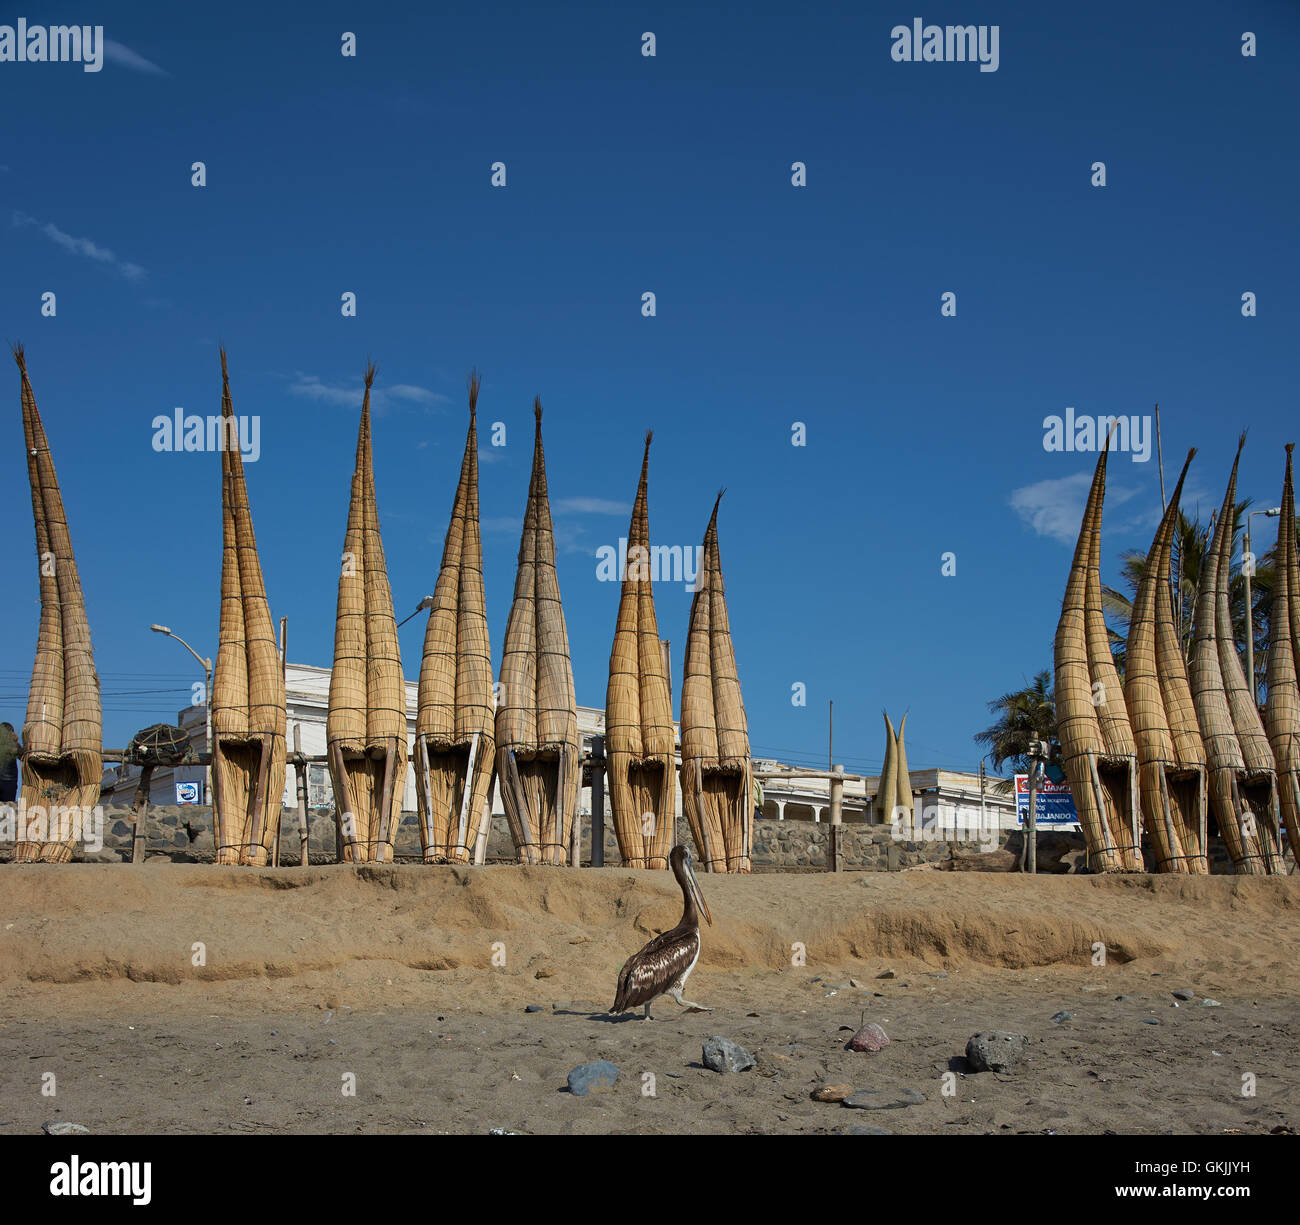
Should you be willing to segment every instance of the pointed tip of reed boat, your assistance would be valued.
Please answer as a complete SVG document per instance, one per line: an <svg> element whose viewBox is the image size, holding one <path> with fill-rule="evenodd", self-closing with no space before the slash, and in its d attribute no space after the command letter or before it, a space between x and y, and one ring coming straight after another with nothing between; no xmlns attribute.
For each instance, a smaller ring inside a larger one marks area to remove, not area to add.
<svg viewBox="0 0 1300 1225"><path fill-rule="evenodd" d="M653 429L648 429L645 434L644 443L645 450L647 454L653 438Z"/></svg>
<svg viewBox="0 0 1300 1225"><path fill-rule="evenodd" d="M468 394L471 423L473 423L476 413L477 400L481 384L481 377L477 369L473 367L468 376Z"/></svg>
<svg viewBox="0 0 1300 1225"><path fill-rule="evenodd" d="M24 348L21 342L14 342L11 347L12 352L19 369L24 377L26 377L25 353Z"/></svg>
<svg viewBox="0 0 1300 1225"><path fill-rule="evenodd" d="M535 396L534 409L535 422L539 427L542 420L542 406L540 396Z"/></svg>

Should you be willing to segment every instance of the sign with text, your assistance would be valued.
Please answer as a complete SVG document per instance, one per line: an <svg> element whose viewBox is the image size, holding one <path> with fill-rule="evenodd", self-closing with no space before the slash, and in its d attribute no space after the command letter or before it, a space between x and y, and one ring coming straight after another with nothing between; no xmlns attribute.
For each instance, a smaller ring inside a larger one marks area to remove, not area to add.
<svg viewBox="0 0 1300 1225"><path fill-rule="evenodd" d="M1036 828L1050 827L1063 830L1078 830L1078 815L1068 783L1056 783L1043 778L1038 785L1035 812ZM1023 828L1027 819L1029 802L1029 783L1027 774L1016 774L1015 779L1016 805L1018 825Z"/></svg>

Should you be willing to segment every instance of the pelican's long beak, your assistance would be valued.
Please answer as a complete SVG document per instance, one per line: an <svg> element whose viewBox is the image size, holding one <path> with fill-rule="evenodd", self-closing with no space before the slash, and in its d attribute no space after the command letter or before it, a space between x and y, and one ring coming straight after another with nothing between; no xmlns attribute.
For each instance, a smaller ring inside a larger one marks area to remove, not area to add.
<svg viewBox="0 0 1300 1225"><path fill-rule="evenodd" d="M710 911L701 891L692 865L688 865L688 872L693 895L705 918L710 926L712 922Z"/></svg>

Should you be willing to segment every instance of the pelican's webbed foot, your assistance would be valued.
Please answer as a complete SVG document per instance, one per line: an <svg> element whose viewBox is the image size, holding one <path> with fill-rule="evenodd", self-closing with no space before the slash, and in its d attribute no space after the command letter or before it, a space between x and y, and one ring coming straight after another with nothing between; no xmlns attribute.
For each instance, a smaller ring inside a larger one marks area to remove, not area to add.
<svg viewBox="0 0 1300 1225"><path fill-rule="evenodd" d="M669 992L673 999L682 1007L702 1011L714 1011L712 1007L705 1006L683 999L682 988L678 988Z"/></svg>

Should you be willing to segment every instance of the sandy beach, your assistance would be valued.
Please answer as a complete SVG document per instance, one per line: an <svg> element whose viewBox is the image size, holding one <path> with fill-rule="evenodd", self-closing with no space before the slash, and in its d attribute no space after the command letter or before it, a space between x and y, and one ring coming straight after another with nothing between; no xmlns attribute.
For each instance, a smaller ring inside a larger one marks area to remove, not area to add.
<svg viewBox="0 0 1300 1225"><path fill-rule="evenodd" d="M230 871L160 862L143 866L6 866L0 918L0 1135L34 1134L47 1122L79 1122L93 1133L223 1133L843 1133L878 1128L897 1134L1038 1133L1260 1133L1300 1127L1300 934L1300 883L1293 878L1023 876L934 873L703 877L713 916L687 996L716 1010L698 1014L661 999L652 1022L606 1016L619 967L631 951L678 920L680 896L666 872L395 866ZM963 1055L972 1033L998 1029L1026 1035L1025 1060L1011 1073L971 1072ZM733 1039L756 1058L752 1070L717 1074L701 1064L701 1045L713 1034ZM565 1086L569 1069L602 1058L621 1071L613 1089L575 1097ZM811 1100L825 1084L875 1091L874 1110ZM847 1038L865 1021L882 1025L891 1042L875 1055L846 1050Z"/></svg>

